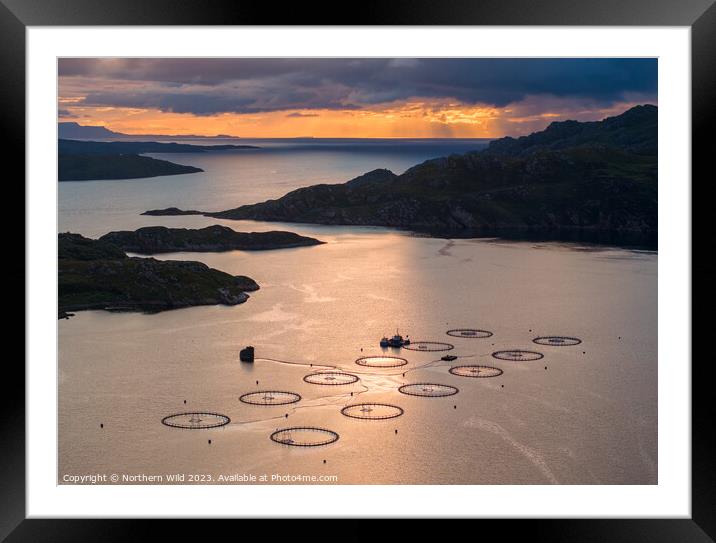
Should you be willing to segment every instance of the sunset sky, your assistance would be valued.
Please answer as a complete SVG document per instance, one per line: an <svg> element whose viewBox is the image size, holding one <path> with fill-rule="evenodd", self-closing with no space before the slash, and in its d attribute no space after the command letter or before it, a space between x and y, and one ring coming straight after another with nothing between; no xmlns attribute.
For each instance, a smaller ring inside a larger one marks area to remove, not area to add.
<svg viewBox="0 0 716 543"><path fill-rule="evenodd" d="M494 137L528 134L560 119L595 120L620 113L635 104L657 103L657 59L349 59L248 59L156 59L74 58L59 60L59 120L99 126L127 134L226 135L245 137L376 137L383 138Z"/></svg>

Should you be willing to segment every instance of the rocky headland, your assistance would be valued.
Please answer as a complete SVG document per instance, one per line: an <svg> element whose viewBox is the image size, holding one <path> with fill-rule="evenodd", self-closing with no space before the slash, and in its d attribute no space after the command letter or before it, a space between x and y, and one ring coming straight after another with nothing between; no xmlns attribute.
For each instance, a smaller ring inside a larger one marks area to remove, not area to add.
<svg viewBox="0 0 716 543"><path fill-rule="evenodd" d="M278 199L216 212L170 208L145 212L151 215L196 214L219 218L343 225L389 226L449 237L478 237L482 235L503 235L528 238L536 235L558 239L576 232L633 235L648 242L657 238L657 143L658 109L653 104L635 107L617 116L594 122L563 121L553 123L543 131L519 138L504 138L491 142L487 149L430 160L409 169L400 176L383 169L375 170L343 184L321 184L295 190Z"/></svg>
<svg viewBox="0 0 716 543"><path fill-rule="evenodd" d="M78 234L64 233L58 235L58 314L60 318L71 316L70 312L93 309L152 312L202 305L236 305L248 300L248 292L257 290L259 286L253 279L243 276L234 276L195 261L162 261L151 258L128 257L122 249L106 241L89 239Z"/></svg>
<svg viewBox="0 0 716 543"><path fill-rule="evenodd" d="M121 231L111 232L101 237L98 241L110 243L126 252L141 254L155 254L173 252L219 252L235 250L253 251L301 247L317 245L324 243L316 239L285 231L251 232L238 232L225 226L213 225L200 229L170 228L160 226L144 227L134 231Z"/></svg>
<svg viewBox="0 0 716 543"><path fill-rule="evenodd" d="M193 166L178 164L169 161L141 155L145 153L205 153L215 151L226 151L252 149L257 147L249 145L195 145L179 143L141 142L102 142L59 139L58 144L58 181L119 180L196 173L204 170Z"/></svg>

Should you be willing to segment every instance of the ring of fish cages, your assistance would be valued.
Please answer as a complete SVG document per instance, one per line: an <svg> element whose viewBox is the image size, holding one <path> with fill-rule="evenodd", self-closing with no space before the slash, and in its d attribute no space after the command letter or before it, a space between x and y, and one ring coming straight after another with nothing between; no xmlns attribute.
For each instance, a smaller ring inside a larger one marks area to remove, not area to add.
<svg viewBox="0 0 716 543"><path fill-rule="evenodd" d="M240 401L247 404L265 406L270 406L283 405L295 403L301 400L301 396L297 393L286 391L265 390L267 391L257 391L243 394L239 398Z"/></svg>
<svg viewBox="0 0 716 543"><path fill-rule="evenodd" d="M544 354L539 352L526 350L514 349L506 350L496 351L492 353L492 357L502 360L513 361L535 361L543 358Z"/></svg>
<svg viewBox="0 0 716 543"><path fill-rule="evenodd" d="M341 409L341 413L345 416L356 419L367 420L385 420L399 417L405 413L403 409L397 405L382 403L373 402L369 403L362 403L346 406Z"/></svg>
<svg viewBox="0 0 716 543"><path fill-rule="evenodd" d="M291 427L279 429L275 431L269 436L272 441L279 444L298 447L316 447L328 445L335 442L339 439L339 433L325 428L304 426L298 427Z"/></svg>
<svg viewBox="0 0 716 543"><path fill-rule="evenodd" d="M428 341L413 341L408 345L404 345L403 348L411 351L428 352L450 351L450 350L454 349L454 345L449 343L442 342Z"/></svg>
<svg viewBox="0 0 716 543"><path fill-rule="evenodd" d="M331 372L318 372L309 374L304 376L303 380L308 383L312 384L330 386L345 385L352 384L358 381L359 377L353 374L341 372Z"/></svg>
<svg viewBox="0 0 716 543"><path fill-rule="evenodd" d="M493 336L493 332L485 330L477 329L472 329L467 328L463 329L452 329L447 331L446 334L453 337L470 338L488 338Z"/></svg>
<svg viewBox="0 0 716 543"><path fill-rule="evenodd" d="M166 416L161 421L162 424L169 427L183 429L206 429L222 427L230 423L231 419L227 416L219 413L211 412L184 412Z"/></svg>
<svg viewBox="0 0 716 543"><path fill-rule="evenodd" d="M407 359L401 357L391 356L367 356L356 359L355 363L360 366L378 368L390 368L403 366L408 364Z"/></svg>
<svg viewBox="0 0 716 543"><path fill-rule="evenodd" d="M485 378L496 377L502 375L504 371L499 368L489 366L477 365L463 365L451 367L448 372L459 377L480 378Z"/></svg>
<svg viewBox="0 0 716 543"><path fill-rule="evenodd" d="M580 339L575 337L563 336L541 336L533 339L533 342L540 345L559 346L570 346L579 345L583 341Z"/></svg>
<svg viewBox="0 0 716 543"><path fill-rule="evenodd" d="M400 393L412 396L425 397L445 397L454 395L458 393L459 389L456 387L448 385L433 383L413 383L404 385L403 385L397 389Z"/></svg>

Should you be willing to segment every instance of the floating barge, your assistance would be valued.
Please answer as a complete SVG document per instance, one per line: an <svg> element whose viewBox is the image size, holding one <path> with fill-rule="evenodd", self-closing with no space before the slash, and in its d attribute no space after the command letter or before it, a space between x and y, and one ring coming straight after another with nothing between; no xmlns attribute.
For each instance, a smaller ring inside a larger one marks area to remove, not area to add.
<svg viewBox="0 0 716 543"><path fill-rule="evenodd" d="M384 348L389 347L399 348L410 344L410 340L407 336L404 339L396 330L396 334L392 338L388 338L384 336L380 341L380 346Z"/></svg>

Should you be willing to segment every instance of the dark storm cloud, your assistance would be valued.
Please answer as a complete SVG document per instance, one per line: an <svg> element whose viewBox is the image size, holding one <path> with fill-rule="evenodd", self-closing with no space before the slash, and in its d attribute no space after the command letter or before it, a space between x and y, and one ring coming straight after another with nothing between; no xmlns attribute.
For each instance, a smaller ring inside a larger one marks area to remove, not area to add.
<svg viewBox="0 0 716 543"><path fill-rule="evenodd" d="M256 113L294 109L354 109L359 106L346 102L333 100L319 92L299 91L279 87L272 91L249 91L216 89L199 91L187 89L176 90L172 88L148 90L138 92L106 91L88 93L81 103L83 105L158 109L163 112L190 113L197 115L211 115L230 112L237 113Z"/></svg>
<svg viewBox="0 0 716 543"><path fill-rule="evenodd" d="M208 115L225 112L244 113L298 109L354 109L408 98L454 99L464 103L503 107L532 95L551 95L559 97L587 99L606 105L621 100L629 93L657 97L657 61L653 59L60 59L59 76L86 86L82 105L156 108L162 111ZM98 80L121 82L121 88L92 91L92 82Z"/></svg>

